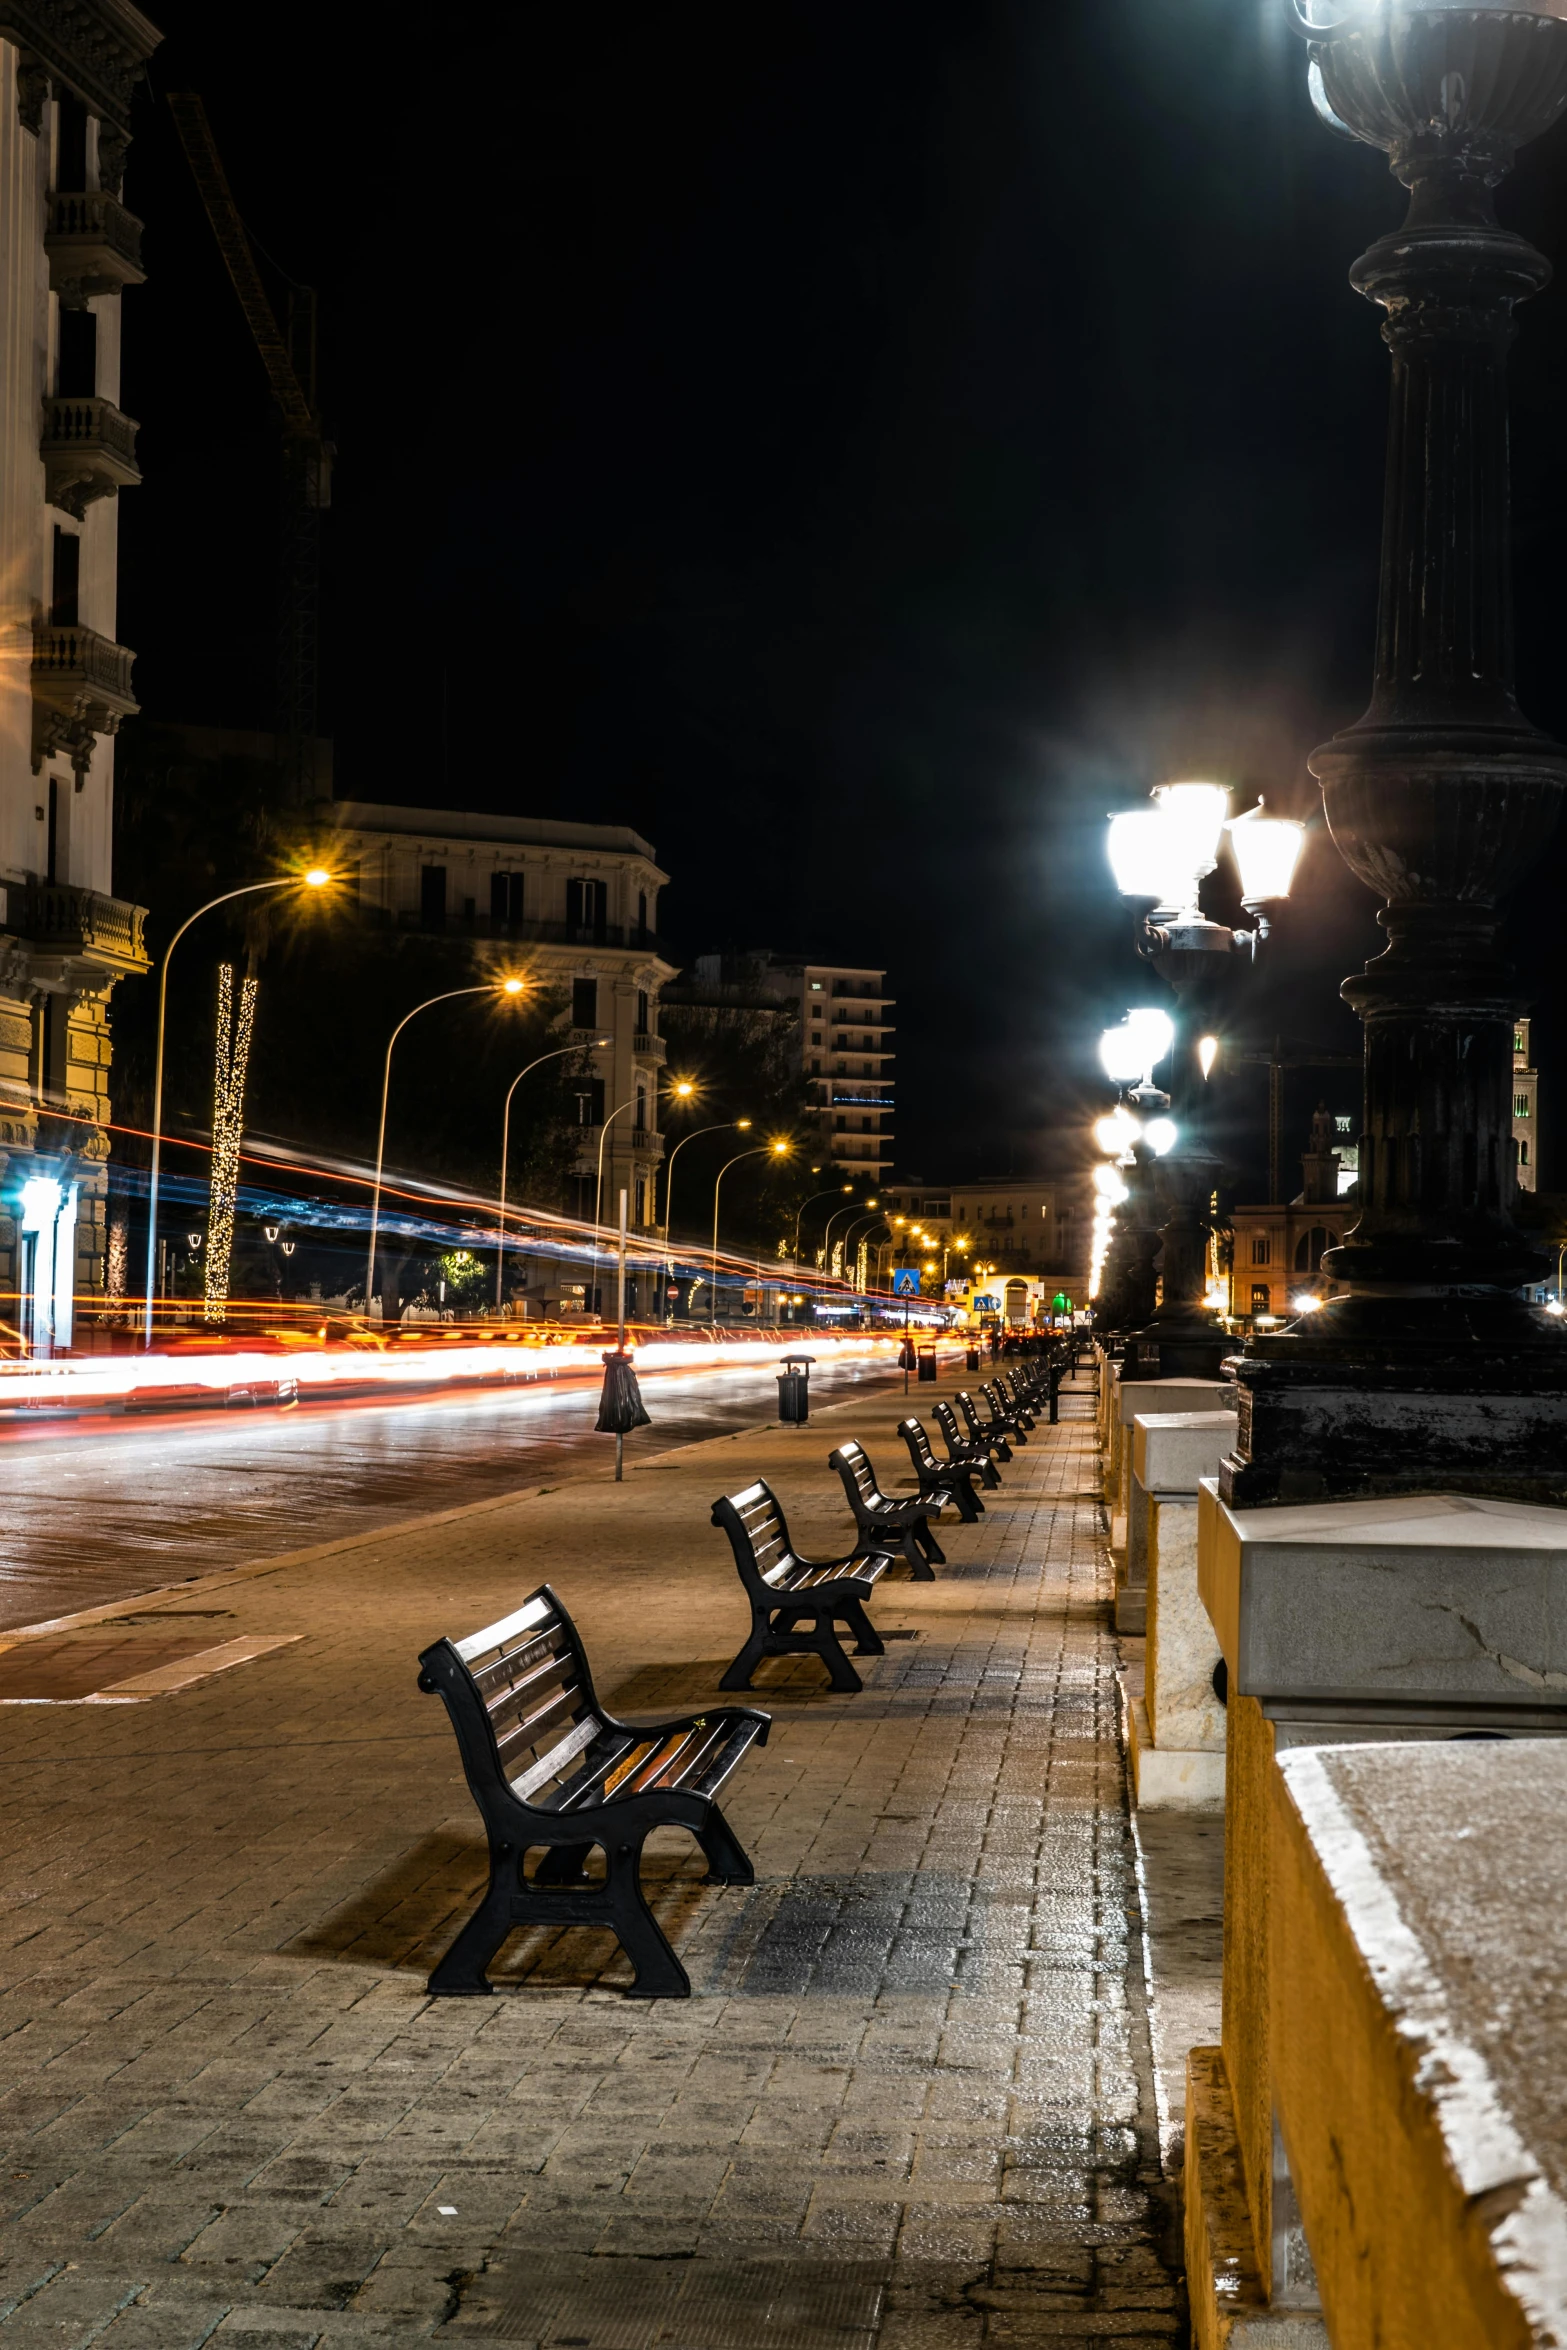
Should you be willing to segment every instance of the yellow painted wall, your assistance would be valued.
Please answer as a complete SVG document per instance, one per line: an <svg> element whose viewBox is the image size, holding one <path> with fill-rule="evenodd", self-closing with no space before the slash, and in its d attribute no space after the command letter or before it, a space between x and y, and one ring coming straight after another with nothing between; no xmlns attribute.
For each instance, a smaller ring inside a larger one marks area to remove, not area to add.
<svg viewBox="0 0 1567 2350"><path fill-rule="evenodd" d="M1271 2294L1272 2160L1272 2090L1270 2074L1270 1845L1275 1767L1274 1731L1255 1699L1238 1694L1231 1683L1227 1727L1222 2043L1233 2105L1245 2191L1252 2219L1258 2271L1263 2295Z"/></svg>

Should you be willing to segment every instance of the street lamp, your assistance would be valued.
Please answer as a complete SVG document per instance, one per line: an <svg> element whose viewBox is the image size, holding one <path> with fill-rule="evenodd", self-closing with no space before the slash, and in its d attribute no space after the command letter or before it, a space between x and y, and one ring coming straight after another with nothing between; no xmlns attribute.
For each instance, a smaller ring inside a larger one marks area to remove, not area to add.
<svg viewBox="0 0 1567 2350"><path fill-rule="evenodd" d="M1164 1052L1153 1052L1158 1012L1129 1015L1124 1052L1104 1054L1109 1074L1130 1076L1138 1057L1146 1058L1139 1094L1151 1091L1153 1065L1167 1053L1171 1061L1170 1104L1177 1134L1158 1165L1157 1190L1162 1212L1159 1299L1148 1326L1136 1334L1136 1353L1154 1358L1158 1376L1215 1377L1230 1340L1207 1300L1206 1262L1211 1197L1221 1166L1200 1141L1198 1124L1207 1072L1201 1048L1209 1025L1206 1014L1238 951L1254 955L1268 930L1265 907L1288 894L1304 834L1300 823L1263 815L1261 805L1228 823L1226 788L1206 781L1182 781L1155 788L1152 806L1110 818L1108 849L1114 879L1124 897L1154 901L1142 917L1137 950L1176 993L1177 1014ZM1214 870L1226 834L1240 878L1243 902L1256 919L1252 930L1233 930L1206 917L1199 907L1200 882Z"/></svg>
<svg viewBox="0 0 1567 2350"><path fill-rule="evenodd" d="M443 1002L477 994L496 995L514 999L524 992L525 982L513 977L443 992L416 1005L397 1024L389 1038L385 1053L365 1290L365 1312L368 1319L371 1312L378 1238L379 1209L384 1162L384 1148L392 1055L397 1040L406 1026L423 1011Z"/></svg>
<svg viewBox="0 0 1567 2350"><path fill-rule="evenodd" d="M1297 0L1313 105L1332 128L1383 151L1410 195L1409 216L1354 264L1350 282L1382 310L1392 373L1373 691L1365 716L1311 754L1331 835L1349 867L1381 900L1387 948L1341 991L1365 1024L1358 1223L1322 1264L1340 1292L1302 1327L1249 1340L1239 1367L1242 1433L1220 1487L1238 1508L1279 1500L1297 1463L1310 1457L1313 1497L1456 1488L1555 1502L1567 1425L1567 1353L1560 1325L1533 1314L1523 1294L1549 1267L1513 1222L1512 1035L1518 993L1498 943L1499 900L1547 854L1567 783L1567 752L1523 718L1514 688L1506 367L1516 305L1544 287L1550 267L1522 237L1498 224L1491 195L1516 154L1567 108L1567 27L1554 0L1454 9L1423 0L1371 7L1363 0ZM1345 1398L1325 1429L1322 1398L1337 1389Z"/></svg>
<svg viewBox="0 0 1567 2350"><path fill-rule="evenodd" d="M823 1254L822 1262L824 1271L831 1272L831 1247L830 1238L832 1225L843 1215L855 1216L860 1208L876 1208L879 1202L873 1198L864 1202L852 1203L848 1208L834 1211L827 1220L824 1229ZM852 1186L844 1186L845 1191Z"/></svg>
<svg viewBox="0 0 1567 2350"><path fill-rule="evenodd" d="M508 1089L504 1103L497 1240L496 1307L501 1308L504 1258L504 1236L508 1167L509 1119L513 1096L523 1079L535 1069L551 1059L571 1055L585 1049L581 1044L572 1044L538 1057L517 1073ZM608 1036L595 1039L590 1049L602 1049L612 1043Z"/></svg>
<svg viewBox="0 0 1567 2350"><path fill-rule="evenodd" d="M750 1156L767 1155L780 1159L788 1155L794 1146L790 1142L781 1139L737 1154L718 1171L714 1188L712 1243L712 1291L709 1322L716 1327L719 1192L723 1177L733 1165Z"/></svg>
<svg viewBox="0 0 1567 2350"><path fill-rule="evenodd" d="M316 891L328 886L335 877L328 869L314 865L303 873L242 886L223 893L197 908L176 930L164 952L160 970L155 1057L155 1071L146 1262L146 1292L144 1312L144 1347L149 1350L152 1344L157 1225L161 1161L161 1133L167 989L169 967L173 951L187 931L207 912L241 897L301 886Z"/></svg>
<svg viewBox="0 0 1567 2350"><path fill-rule="evenodd" d="M706 1133L717 1131L749 1131L754 1123L749 1117L736 1120L715 1122L681 1137L669 1154L665 1172L665 1267L666 1289L671 1281L673 1270L672 1247L672 1180L675 1161L686 1144ZM666 1310L666 1322L672 1326L674 1317L672 1310ZM695 1090L688 1085L684 1089L688 1092Z"/></svg>
<svg viewBox="0 0 1567 2350"><path fill-rule="evenodd" d="M811 1195L801 1203L796 1214L793 1241L793 1257L798 1262L800 1227L804 1209L828 1197L839 1196L852 1192L852 1184L833 1185L816 1195Z"/></svg>

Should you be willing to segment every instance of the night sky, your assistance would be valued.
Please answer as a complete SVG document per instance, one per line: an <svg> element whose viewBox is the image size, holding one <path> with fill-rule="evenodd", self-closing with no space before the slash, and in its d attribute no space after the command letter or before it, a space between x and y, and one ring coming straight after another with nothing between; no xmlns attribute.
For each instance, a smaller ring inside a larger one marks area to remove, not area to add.
<svg viewBox="0 0 1567 2350"><path fill-rule="evenodd" d="M271 723L275 446L263 380L160 99L171 88L203 93L246 222L273 263L321 292L323 405L340 453L329 539L324 711L341 795L636 824L674 877L662 914L679 955L762 944L891 968L898 1004L899 1166L930 1179L1073 1162L1104 1022L1161 991L1138 967L1102 855L1103 817L1163 780L1201 773L1302 816L1317 806L1305 756L1368 699L1387 358L1347 268L1402 207L1382 158L1319 127L1282 0L1156 0L636 9L473 6L422 19L279 0L261 17L166 0L126 196L147 223L148 287L126 297L125 407L141 419L145 487L124 498L121 624L149 716L240 727ZM1531 717L1567 733L1561 641L1567 287L1526 308L1513 369L1521 694ZM1358 1044L1336 982L1378 947L1371 899L1341 865L1317 818L1301 883L1262 967L1238 971L1228 1034L1342 1051ZM1561 1047L1552 874L1512 923L1542 1025L1548 1178ZM1526 154L1503 213L1555 258L1567 223L1567 150L1560 130ZM1266 1158L1261 1073L1215 1088L1220 1131L1254 1196ZM1353 1072L1291 1078L1286 1151L1300 1149L1313 1099L1358 1106Z"/></svg>

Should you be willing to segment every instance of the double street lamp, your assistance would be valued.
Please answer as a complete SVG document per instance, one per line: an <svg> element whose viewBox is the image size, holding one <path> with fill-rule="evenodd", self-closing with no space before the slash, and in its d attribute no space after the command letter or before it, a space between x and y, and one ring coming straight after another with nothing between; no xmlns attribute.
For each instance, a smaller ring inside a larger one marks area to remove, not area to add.
<svg viewBox="0 0 1567 2350"><path fill-rule="evenodd" d="M496 1286L496 1308L501 1309L504 1260L504 1236L507 1198L509 1121L513 1097L520 1083L536 1068L553 1059L573 1055L585 1048L579 1043L574 1043L538 1057L517 1073L508 1089L504 1102L497 1239ZM595 1048L605 1048L613 1041L609 1036L592 1040Z"/></svg>
<svg viewBox="0 0 1567 2350"><path fill-rule="evenodd" d="M747 1117L731 1121L718 1121L694 1130L681 1137L670 1152L666 1163L664 1232L665 1236L665 1280L667 1289L673 1282L672 1227L672 1188L674 1167L680 1152L688 1143L707 1133L719 1131L749 1131L753 1121ZM687 1098L695 1089L685 1080L672 1089L682 1098ZM666 1312L666 1322L672 1325L674 1317L672 1308ZM715 1230L716 1226L716 1189L715 1185Z"/></svg>
<svg viewBox="0 0 1567 2350"><path fill-rule="evenodd" d="M1140 922L1137 951L1172 989L1178 1003L1168 1050L1171 1067L1169 1103L1175 1129L1158 1164L1154 1182L1162 1214L1159 1300L1148 1327L1137 1334L1136 1355L1156 1366L1156 1376L1214 1377L1230 1341L1206 1296L1207 1237L1219 1164L1200 1140L1200 1116L1217 994L1240 953L1253 957L1268 934L1267 905L1288 895L1303 839L1302 824L1265 815L1261 805L1230 821L1226 788L1203 780L1158 786L1151 806L1110 819L1108 851L1117 888L1129 899L1151 901ZM1231 929L1201 913L1200 884L1213 871L1226 835L1238 871L1242 902L1255 919L1253 929ZM1130 1016L1122 1065L1130 1078L1140 1058L1145 1090L1152 1082L1148 1014Z"/></svg>
<svg viewBox="0 0 1567 2350"><path fill-rule="evenodd" d="M710 1309L710 1324L716 1328L718 1238L720 1189L723 1177L733 1166L752 1156L768 1155L780 1160L789 1155L794 1146L786 1140L776 1140L768 1144L757 1146L737 1154L719 1169L714 1187L712 1238L712 1283Z"/></svg>

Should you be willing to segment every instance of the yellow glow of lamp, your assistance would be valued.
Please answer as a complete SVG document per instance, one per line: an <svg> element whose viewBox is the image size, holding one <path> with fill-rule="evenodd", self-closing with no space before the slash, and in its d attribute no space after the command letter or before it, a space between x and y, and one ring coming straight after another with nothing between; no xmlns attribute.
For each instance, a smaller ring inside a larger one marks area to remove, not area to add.
<svg viewBox="0 0 1567 2350"><path fill-rule="evenodd" d="M510 997L515 997L525 991L525 982L519 978L509 977L502 982L503 992Z"/></svg>
<svg viewBox="0 0 1567 2350"><path fill-rule="evenodd" d="M303 876L304 885L313 889L318 889L330 884L334 877L326 868L312 867Z"/></svg>
<svg viewBox="0 0 1567 2350"><path fill-rule="evenodd" d="M1219 1039L1210 1035L1200 1038L1197 1048L1197 1056L1201 1072L1205 1080L1209 1077L1219 1052Z"/></svg>

